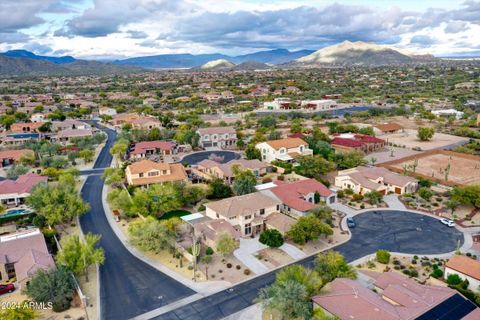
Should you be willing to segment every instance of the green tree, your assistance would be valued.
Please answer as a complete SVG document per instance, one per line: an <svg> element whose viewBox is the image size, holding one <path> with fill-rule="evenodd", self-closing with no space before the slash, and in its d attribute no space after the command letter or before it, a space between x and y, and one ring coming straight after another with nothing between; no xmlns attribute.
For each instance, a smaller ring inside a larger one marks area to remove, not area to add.
<svg viewBox="0 0 480 320"><path fill-rule="evenodd" d="M122 186L125 179L124 174L124 170L120 168L112 168L110 167L105 169L103 175L102 174L102 179L104 179L106 184L114 186Z"/></svg>
<svg viewBox="0 0 480 320"><path fill-rule="evenodd" d="M380 203L381 199L382 201L383 195L379 192L374 190L365 194L365 197L371 205L374 205Z"/></svg>
<svg viewBox="0 0 480 320"><path fill-rule="evenodd" d="M227 185L220 179L213 179L209 184L209 190L207 196L210 199L221 199L229 197L232 195L232 189Z"/></svg>
<svg viewBox="0 0 480 320"><path fill-rule="evenodd" d="M152 217L147 217L146 219L138 220L131 223L128 228L131 243L142 250L157 253L161 251L172 247L176 234L164 224Z"/></svg>
<svg viewBox="0 0 480 320"><path fill-rule="evenodd" d="M301 133L303 128L303 120L301 119L295 119L291 121L290 132L293 133Z"/></svg>
<svg viewBox="0 0 480 320"><path fill-rule="evenodd" d="M232 187L233 192L237 195L242 195L251 193L256 191L255 187L257 183L256 178L252 171L248 170L241 170L238 166L234 166L233 169L234 177L234 181Z"/></svg>
<svg viewBox="0 0 480 320"><path fill-rule="evenodd" d="M456 209L457 209L460 204L460 202L454 199L451 199L446 202L445 206L451 210L451 214L453 214Z"/></svg>
<svg viewBox="0 0 480 320"><path fill-rule="evenodd" d="M237 247L238 246L237 242L233 237L226 233L221 233L218 237L215 244L216 244L216 250L224 256L225 256L232 253Z"/></svg>
<svg viewBox="0 0 480 320"><path fill-rule="evenodd" d="M261 233L259 238L259 242L268 246L276 248L282 246L284 242L283 236L282 235L278 230L274 229L268 229L266 230L265 230Z"/></svg>
<svg viewBox="0 0 480 320"><path fill-rule="evenodd" d="M296 173L310 178L314 178L320 180L324 176L335 168L334 164L320 156L315 155L313 156L302 156L297 159L298 166L294 169Z"/></svg>
<svg viewBox="0 0 480 320"><path fill-rule="evenodd" d="M124 158L129 145L129 143L127 140L123 139L119 139L110 149L109 151L111 155L116 157L117 161L118 162L123 160Z"/></svg>
<svg viewBox="0 0 480 320"><path fill-rule="evenodd" d="M352 151L348 152L339 152L334 154L333 160L337 165L338 170L348 169L363 165L367 163L368 162L364 159L364 155L362 152L358 151Z"/></svg>
<svg viewBox="0 0 480 320"><path fill-rule="evenodd" d="M344 258L339 252L333 251L329 251L324 253L320 253L317 257L315 261L315 270L321 278L324 284L328 283L332 281L338 277L343 277L347 278L356 279L356 274L355 269L348 265Z"/></svg>
<svg viewBox="0 0 480 320"><path fill-rule="evenodd" d="M248 160L251 160L256 159L261 160L261 153L259 149L256 149L254 145L252 144L248 144L245 150L245 155Z"/></svg>
<svg viewBox="0 0 480 320"><path fill-rule="evenodd" d="M473 185L469 186L456 187L452 190L451 197L452 199L457 201L462 204L475 206L476 208L480 208L480 185Z"/></svg>
<svg viewBox="0 0 480 320"><path fill-rule="evenodd" d="M449 274L447 277L447 283L450 285L457 285L461 283L462 282L462 278L457 274Z"/></svg>
<svg viewBox="0 0 480 320"><path fill-rule="evenodd" d="M304 217L300 217L287 233L286 235L292 239L295 243L302 244L306 243L308 241L313 240L318 238L322 235L332 235L333 231L331 227L324 223L314 216L306 216Z"/></svg>
<svg viewBox="0 0 480 320"><path fill-rule="evenodd" d="M147 189L136 189L136 190L132 198L133 207L135 211L142 215L154 215L158 217L162 216L164 213L181 208L183 203L181 196L172 183L166 183L162 184L156 184L151 186Z"/></svg>
<svg viewBox="0 0 480 320"><path fill-rule="evenodd" d="M95 155L95 152L92 150L88 149L84 149L79 152L79 157L83 159L84 163L88 163L92 162Z"/></svg>
<svg viewBox="0 0 480 320"><path fill-rule="evenodd" d="M257 121L257 123L259 127L268 128L275 128L277 124L277 123L276 119L272 116L266 116L259 118Z"/></svg>
<svg viewBox="0 0 480 320"><path fill-rule="evenodd" d="M71 272L64 267L60 266L48 271L40 270L36 272L25 289L25 293L35 301L40 302L47 303L51 302L53 305L53 311L60 312L68 309L73 298L75 289L75 285Z"/></svg>
<svg viewBox="0 0 480 320"><path fill-rule="evenodd" d="M20 304L14 307L4 308L0 308L0 319L5 320L33 320L38 318L38 315L36 311L28 307L25 303L21 302Z"/></svg>
<svg viewBox="0 0 480 320"><path fill-rule="evenodd" d="M433 137L435 133L435 129L427 127L419 127L417 130L417 137L422 141L428 141Z"/></svg>
<svg viewBox="0 0 480 320"><path fill-rule="evenodd" d="M44 216L46 219L48 224L53 225L69 220L86 212L89 210L89 206L82 199L79 193L76 189L74 178L70 175L64 175L60 177L58 182L52 182L47 185L43 184L39 184L34 187L29 197L27 197L27 204L37 212L37 214Z"/></svg>
<svg viewBox="0 0 480 320"><path fill-rule="evenodd" d="M322 280L315 272L300 265L292 265L286 267L277 273L275 282L269 287L261 289L258 297L256 301L261 303L264 309L274 313L282 319L311 319L312 316L311 299L314 295L319 293L322 286Z"/></svg>
<svg viewBox="0 0 480 320"><path fill-rule="evenodd" d="M428 201L433 195L433 193L429 188L423 187L418 190L418 195L422 198Z"/></svg>
<svg viewBox="0 0 480 320"><path fill-rule="evenodd" d="M16 179L20 176L25 174L29 172L31 168L30 167L19 164L12 167L12 168L7 171L7 178L15 180Z"/></svg>
<svg viewBox="0 0 480 320"><path fill-rule="evenodd" d="M61 246L62 250L57 254L57 262L64 266L75 274L79 274L83 273L87 282L89 281L88 276L88 267L94 264L103 264L105 259L104 250L96 246L101 237L102 236L89 233L85 236L85 242L82 241L78 235L73 235L66 237L61 240Z"/></svg>
<svg viewBox="0 0 480 320"><path fill-rule="evenodd" d="M387 250L379 249L381 250L377 250L376 255L376 260L380 263L384 264L388 264L390 260L390 254Z"/></svg>

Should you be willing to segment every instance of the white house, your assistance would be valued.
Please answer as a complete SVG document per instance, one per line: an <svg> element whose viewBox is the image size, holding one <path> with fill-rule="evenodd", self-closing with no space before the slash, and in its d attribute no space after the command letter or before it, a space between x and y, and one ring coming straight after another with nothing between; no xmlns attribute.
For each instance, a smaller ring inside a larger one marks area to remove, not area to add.
<svg viewBox="0 0 480 320"><path fill-rule="evenodd" d="M301 101L300 105L302 109L318 110L318 111L334 109L338 107L336 101L328 99L322 99L320 100L305 100Z"/></svg>
<svg viewBox="0 0 480 320"><path fill-rule="evenodd" d="M446 117L454 116L457 120L461 119L463 117L464 113L465 112L458 111L454 109L443 109L439 110L435 110L431 111L431 113L437 116Z"/></svg>
<svg viewBox="0 0 480 320"><path fill-rule="evenodd" d="M33 122L44 122L45 118L45 115L41 113L36 113L32 114L32 115L30 119Z"/></svg>
<svg viewBox="0 0 480 320"><path fill-rule="evenodd" d="M99 107L99 115L108 115L113 117L114 116L118 113L117 112L114 108L105 107L101 107L100 109Z"/></svg>
<svg viewBox="0 0 480 320"><path fill-rule="evenodd" d="M290 98L277 98L273 100L275 101L263 102L264 109L271 110L279 110L292 109L296 106L292 102Z"/></svg>
<svg viewBox="0 0 480 320"><path fill-rule="evenodd" d="M200 136L199 145L203 148L211 147L230 148L235 148L237 140L237 135L235 129L232 127L210 127L208 128L201 128L197 130L197 134Z"/></svg>
<svg viewBox="0 0 480 320"><path fill-rule="evenodd" d="M466 256L460 255L455 255L446 262L445 267L445 271L444 275L446 280L450 274L457 274L463 279L467 279L469 283L468 288L474 291L480 292L480 261L474 259Z"/></svg>
<svg viewBox="0 0 480 320"><path fill-rule="evenodd" d="M261 152L262 161L269 163L275 160L286 161L292 161L295 157L307 155L313 155L313 151L308 148L308 144L303 140L299 138L284 138L286 139L272 140L259 143L254 147Z"/></svg>

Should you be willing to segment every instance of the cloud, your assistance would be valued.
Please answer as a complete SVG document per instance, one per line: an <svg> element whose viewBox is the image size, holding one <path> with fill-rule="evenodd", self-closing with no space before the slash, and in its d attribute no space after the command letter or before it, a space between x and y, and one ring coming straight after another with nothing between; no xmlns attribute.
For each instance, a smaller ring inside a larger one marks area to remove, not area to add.
<svg viewBox="0 0 480 320"><path fill-rule="evenodd" d="M0 31L4 33L16 32L20 29L29 28L33 26L41 24L46 21L38 15L48 8L55 0L0 0Z"/></svg>
<svg viewBox="0 0 480 320"><path fill-rule="evenodd" d="M8 33L4 32L0 32L0 43L10 44L23 42L24 43L29 41L31 37L23 33L17 32L12 32Z"/></svg>
<svg viewBox="0 0 480 320"><path fill-rule="evenodd" d="M447 33L458 33L464 31L468 29L468 23L463 21L452 21L448 23L444 30Z"/></svg>
<svg viewBox="0 0 480 320"><path fill-rule="evenodd" d="M127 31L128 34L130 38L135 39L144 39L148 37L148 34L142 31Z"/></svg>
<svg viewBox="0 0 480 320"><path fill-rule="evenodd" d="M421 46L426 46L431 45L436 43L437 41L431 37L427 35L415 35L410 39L410 43L413 44L417 44Z"/></svg>
<svg viewBox="0 0 480 320"><path fill-rule="evenodd" d="M31 42L24 46L23 49L33 52L36 54L40 55L44 55L51 54L52 52L52 48L46 45L38 43L39 42Z"/></svg>

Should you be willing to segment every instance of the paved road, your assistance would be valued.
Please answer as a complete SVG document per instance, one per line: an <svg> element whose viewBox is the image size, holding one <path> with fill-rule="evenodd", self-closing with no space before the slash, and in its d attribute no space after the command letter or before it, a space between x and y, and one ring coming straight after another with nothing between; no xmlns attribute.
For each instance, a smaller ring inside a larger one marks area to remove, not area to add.
<svg viewBox="0 0 480 320"><path fill-rule="evenodd" d="M82 195L85 200L90 203L91 210L80 218L81 227L84 233L89 232L102 235L99 245L104 248L106 257L105 264L100 267L100 277L101 319L127 319L196 293L180 283L134 257L123 245L113 232L105 216L101 199L103 183L99 175L91 175L87 179L82 189ZM108 151L117 136L113 130L104 129L108 135L108 140L95 163L94 168L104 168L110 165L112 158Z"/></svg>
<svg viewBox="0 0 480 320"><path fill-rule="evenodd" d="M354 218L357 225L352 231L352 239L348 242L337 247L335 249L343 254L349 262L353 261L372 253L379 249L385 249L390 251L422 255L423 254L434 254L450 252L456 249L457 241L463 242L463 236L458 230L444 226L437 219L417 214L398 211L378 211L376 212L369 212L359 215ZM247 282L234 286L232 291L226 290L196 301L190 304L161 315L154 319L171 320L214 320L221 319L251 305L256 297L260 288L267 286L273 282L275 277L275 272L270 272ZM298 262L308 267L313 267L314 257L310 257Z"/></svg>

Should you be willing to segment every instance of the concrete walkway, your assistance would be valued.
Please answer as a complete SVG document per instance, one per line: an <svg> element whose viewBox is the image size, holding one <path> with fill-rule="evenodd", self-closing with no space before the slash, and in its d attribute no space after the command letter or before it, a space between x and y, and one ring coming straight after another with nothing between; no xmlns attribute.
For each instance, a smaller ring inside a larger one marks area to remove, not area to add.
<svg viewBox="0 0 480 320"><path fill-rule="evenodd" d="M302 251L293 245L286 243L285 243L278 249L280 249L286 253L294 259L297 260L305 258L307 255Z"/></svg>
<svg viewBox="0 0 480 320"><path fill-rule="evenodd" d="M238 249L234 251L234 256L247 266L250 270L256 274L260 274L268 272L269 270L261 261L254 256L256 252L269 247L262 244L258 241L258 237L252 239L251 238L247 239L241 238L240 241L240 245Z"/></svg>
<svg viewBox="0 0 480 320"><path fill-rule="evenodd" d="M343 213L347 215L348 216L353 216L357 214L358 212L358 211L343 204L337 202L337 203L328 204L329 207L333 209Z"/></svg>
<svg viewBox="0 0 480 320"><path fill-rule="evenodd" d="M262 308L260 304L255 304L251 306L244 309L224 318L224 319L221 320L243 320L247 319L252 320L262 320L262 316L263 312Z"/></svg>
<svg viewBox="0 0 480 320"><path fill-rule="evenodd" d="M391 194L383 197L383 201L387 204L390 209L399 210L407 210L407 209L404 204L400 201L397 194Z"/></svg>

